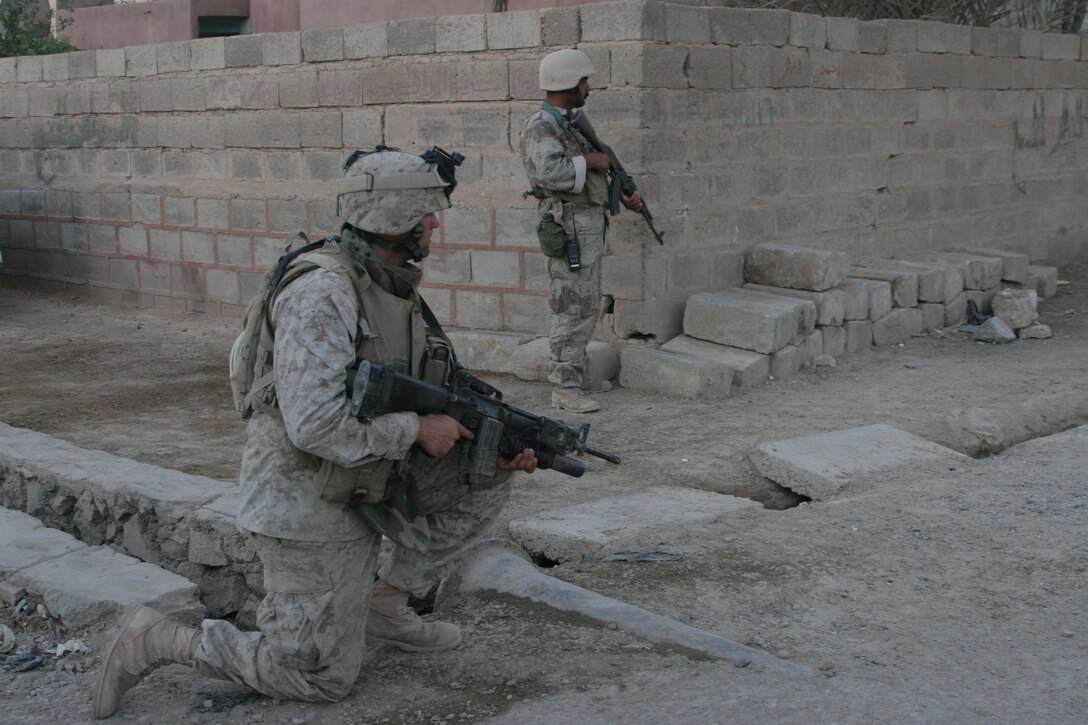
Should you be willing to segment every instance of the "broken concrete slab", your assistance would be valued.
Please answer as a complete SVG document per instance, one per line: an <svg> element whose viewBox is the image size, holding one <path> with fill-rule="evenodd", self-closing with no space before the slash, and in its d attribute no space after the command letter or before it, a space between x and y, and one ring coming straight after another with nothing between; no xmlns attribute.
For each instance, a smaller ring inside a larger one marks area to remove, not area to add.
<svg viewBox="0 0 1088 725"><path fill-rule="evenodd" d="M657 548L670 531L713 523L722 517L736 512L761 508L759 504L749 499L680 487L661 486L649 488L637 494L552 510L509 522L509 532L517 542L532 553L559 562L579 561L586 555L597 557L606 553L648 547Z"/></svg>
<svg viewBox="0 0 1088 725"><path fill-rule="evenodd" d="M914 271L877 268L871 268L860 266L852 266L848 271L848 277L877 280L886 282L891 285L892 303L894 307L916 307L918 303L918 273Z"/></svg>
<svg viewBox="0 0 1088 725"><path fill-rule="evenodd" d="M90 547L66 533L45 527L33 516L0 508L0 535L4 540L0 549L0 576L9 584L41 597L47 609L68 628L92 628L112 623L123 610L134 605L145 604L171 613L187 622L197 623L206 613L198 598L197 586L187 579L104 546Z"/></svg>
<svg viewBox="0 0 1088 725"><path fill-rule="evenodd" d="M737 387L749 387L764 383L769 373L769 356L743 349L714 343L684 335L678 335L661 346L661 350L690 356L718 363L734 370L733 384Z"/></svg>
<svg viewBox="0 0 1088 725"><path fill-rule="evenodd" d="M990 317L977 327L973 334L973 338L977 341L998 344L1003 344L1011 342L1017 339L1016 332L998 317Z"/></svg>
<svg viewBox="0 0 1088 725"><path fill-rule="evenodd" d="M1017 335L1019 339L1047 339L1052 337L1052 330L1048 325L1037 323L1023 328L1017 331Z"/></svg>
<svg viewBox="0 0 1088 725"><path fill-rule="evenodd" d="M816 319L816 325L841 325L844 319L846 298L844 291L837 289L831 289L820 292L768 286L754 283L746 283L743 288L765 293L810 300L816 305L817 314Z"/></svg>
<svg viewBox="0 0 1088 725"><path fill-rule="evenodd" d="M781 244L766 243L754 246L746 255L744 273L746 281L769 286L818 291L828 290L838 285L843 279L850 264L848 256L841 252L808 248Z"/></svg>
<svg viewBox="0 0 1088 725"><path fill-rule="evenodd" d="M512 353L508 371L520 379L539 382L547 380L550 372L550 345L547 337L541 337L517 346ZM585 382L595 382L614 379L619 371L619 351L606 342L593 340L589 342L586 352L587 356Z"/></svg>
<svg viewBox="0 0 1088 725"><path fill-rule="evenodd" d="M732 389L734 370L723 363L650 347L630 345L622 348L619 382L622 387L648 391L676 397L689 398L728 395Z"/></svg>
<svg viewBox="0 0 1088 725"><path fill-rule="evenodd" d="M910 466L928 468L967 465L972 458L886 424L876 424L860 427L763 443L750 450L749 458L760 474L795 492L813 499L826 499L883 471Z"/></svg>
<svg viewBox="0 0 1088 725"><path fill-rule="evenodd" d="M810 301L767 294L739 288L732 288L714 293L699 293L689 298L685 307L683 326L685 334L699 339L762 353L771 353L815 330L816 306Z"/></svg>
<svg viewBox="0 0 1088 725"><path fill-rule="evenodd" d="M998 317L1014 330L1024 328L1034 323L1037 317L1038 293L1034 290L1022 290L1004 289L992 298L992 309L994 316Z"/></svg>
<svg viewBox="0 0 1088 725"><path fill-rule="evenodd" d="M1028 254L985 248L968 248L956 248L948 251L964 253L977 256L998 258L1002 260L1002 270L1001 279L1016 282L1022 282L1026 280L1029 263L1029 258Z"/></svg>

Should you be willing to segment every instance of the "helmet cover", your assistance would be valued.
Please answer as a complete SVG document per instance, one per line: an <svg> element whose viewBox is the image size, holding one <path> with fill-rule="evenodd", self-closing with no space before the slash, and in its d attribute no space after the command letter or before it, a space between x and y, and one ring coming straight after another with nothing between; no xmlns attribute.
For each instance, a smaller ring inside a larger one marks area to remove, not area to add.
<svg viewBox="0 0 1088 725"><path fill-rule="evenodd" d="M581 50L573 49L562 49L551 53L542 60L539 67L539 84L541 89L547 91L562 91L572 89L579 85L581 79L595 74L595 69L588 55Z"/></svg>

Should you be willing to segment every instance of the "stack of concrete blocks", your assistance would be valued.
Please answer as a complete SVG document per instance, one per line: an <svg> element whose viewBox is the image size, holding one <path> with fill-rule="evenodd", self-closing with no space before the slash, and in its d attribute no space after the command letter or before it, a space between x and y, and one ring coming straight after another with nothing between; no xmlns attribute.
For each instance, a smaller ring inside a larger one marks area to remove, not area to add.
<svg viewBox="0 0 1088 725"><path fill-rule="evenodd" d="M684 397L729 394L729 379L737 387L793 376L804 365L834 365L836 358L873 346L899 344L914 335L965 323L970 299L984 314L991 314L994 300L1016 299L1013 329L1024 329L1023 337L1046 337L1045 326L1035 325L1034 306L1029 321L1021 310L1020 289L1041 296L1056 291L1057 268L1029 266L1026 254L979 248L917 254L907 259L853 258L841 252L771 243L758 245L746 255L744 287L694 295L688 299L683 320L683 333L660 346L626 346L621 353L620 383L624 386Z"/></svg>

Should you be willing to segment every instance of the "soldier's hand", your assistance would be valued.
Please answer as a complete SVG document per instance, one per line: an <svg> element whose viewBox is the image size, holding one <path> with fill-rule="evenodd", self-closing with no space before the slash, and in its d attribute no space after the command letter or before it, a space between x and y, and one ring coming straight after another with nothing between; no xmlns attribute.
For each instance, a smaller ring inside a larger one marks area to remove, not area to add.
<svg viewBox="0 0 1088 725"><path fill-rule="evenodd" d="M501 456L497 457L496 467L501 470L508 471L523 471L527 473L534 473L537 467L537 460L532 448L526 448L512 459Z"/></svg>
<svg viewBox="0 0 1088 725"><path fill-rule="evenodd" d="M622 189L620 192L620 201L627 209L640 214L643 208L643 204L640 193L636 190L630 194L626 194Z"/></svg>
<svg viewBox="0 0 1088 725"><path fill-rule="evenodd" d="M607 154L600 152L589 152L584 154L588 170L603 173L609 172L611 166L611 159Z"/></svg>
<svg viewBox="0 0 1088 725"><path fill-rule="evenodd" d="M474 434L452 417L442 414L428 414L419 416L419 430L415 441L428 454L437 458L445 456L461 438L474 439Z"/></svg>

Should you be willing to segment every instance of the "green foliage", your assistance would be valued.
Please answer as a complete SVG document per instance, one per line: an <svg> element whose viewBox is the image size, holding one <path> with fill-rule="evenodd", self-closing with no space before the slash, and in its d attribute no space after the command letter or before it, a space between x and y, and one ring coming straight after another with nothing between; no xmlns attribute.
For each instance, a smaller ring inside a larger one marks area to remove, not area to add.
<svg viewBox="0 0 1088 725"><path fill-rule="evenodd" d="M862 20L889 19L929 20L977 26L1018 27L1076 33L1082 28L1088 8L1088 0L768 0L764 6L836 17L850 17Z"/></svg>
<svg viewBox="0 0 1088 725"><path fill-rule="evenodd" d="M77 49L62 35L53 36L50 32L50 23L53 14L51 10L41 12L38 0L0 0L0 57L40 55L69 52ZM58 20L58 32L71 22L71 18L65 17Z"/></svg>

